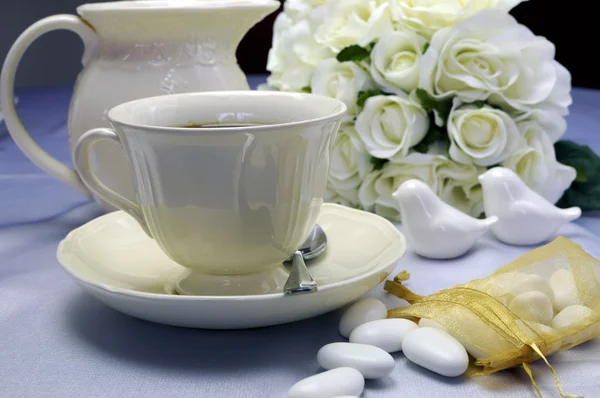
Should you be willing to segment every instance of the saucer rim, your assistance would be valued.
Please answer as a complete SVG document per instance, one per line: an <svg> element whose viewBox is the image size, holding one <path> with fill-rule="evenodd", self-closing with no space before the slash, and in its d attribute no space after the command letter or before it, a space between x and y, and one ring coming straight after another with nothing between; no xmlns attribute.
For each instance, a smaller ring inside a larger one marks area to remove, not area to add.
<svg viewBox="0 0 600 398"><path fill-rule="evenodd" d="M285 292L251 295L176 295L161 293L144 292L110 285L85 278L65 264L63 248L67 241L79 230L89 225L90 222L100 222L100 220L110 216L114 217L114 211L100 216L71 231L59 242L56 252L56 259L63 270L78 282L114 294L145 299L151 299L185 301L259 301L285 297ZM376 219L380 222L382 226L388 229L390 233L398 238L398 249L392 248L396 253L391 260L383 262L366 272L344 280L325 285L310 295L335 290L359 282L389 268L391 264L399 262L407 252L407 242L405 237L390 220L371 212L352 208L334 203L323 203L322 208L330 208L343 213L352 213ZM386 271L386 278L391 273ZM125 213L119 210L115 213Z"/></svg>

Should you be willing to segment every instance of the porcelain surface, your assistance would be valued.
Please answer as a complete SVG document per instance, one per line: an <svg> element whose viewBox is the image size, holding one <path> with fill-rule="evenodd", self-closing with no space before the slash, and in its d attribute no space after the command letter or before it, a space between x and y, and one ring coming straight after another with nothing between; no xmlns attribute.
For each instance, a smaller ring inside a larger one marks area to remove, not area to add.
<svg viewBox="0 0 600 398"><path fill-rule="evenodd" d="M431 189L428 185L421 181L412 179L403 183L393 195L398 202L401 210L402 222L410 247L418 254L424 257L436 259L447 259L459 257L467 253L482 236L498 221L498 217L492 216L483 220L476 219L458 210L442 201Z"/></svg>
<svg viewBox="0 0 600 398"><path fill-rule="evenodd" d="M333 204L324 204L317 220L328 236L329 244L325 254L307 264L320 289L312 294L285 296L282 291L288 272L284 266L265 272L241 276L206 276L196 281L204 286L205 295L172 295L173 285L188 271L168 258L152 239L148 237L134 220L123 212L114 212L100 217L72 231L58 246L57 257L62 267L83 289L114 309L129 315L150 321L177 326L216 329L234 329L259 327L291 322L319 315L341 307L364 295L387 278L407 249L404 238L392 223L377 215Z"/></svg>
<svg viewBox="0 0 600 398"><path fill-rule="evenodd" d="M110 108L131 100L165 94L202 91L249 90L249 85L236 60L235 53L239 42L253 26L281 5L275 0L143 1L118 1L83 5L77 8L79 16L63 14L45 18L28 27L14 43L5 60L0 81L0 98L7 127L14 140L27 157L46 172L88 196L94 196L80 179L78 173L50 155L34 141L22 124L12 100L15 77L18 65L27 48L40 36L50 31L64 29L76 33L84 43L83 68L77 79L68 115L69 144L72 151L80 135L92 128L110 126L107 113ZM92 161L99 178L105 185L131 200L136 199L130 171L123 153L109 143L101 143L93 149ZM115 209L112 205L96 197L95 198L108 212Z"/></svg>
<svg viewBox="0 0 600 398"><path fill-rule="evenodd" d="M483 192L484 208L486 216L496 216L500 220L492 226L492 230L497 239L505 243L515 245L533 245L542 243L553 239L560 228L564 225L581 217L581 209L577 207L565 209L560 209L532 190L510 169L497 167L489 170L479 176Z"/></svg>
<svg viewBox="0 0 600 398"><path fill-rule="evenodd" d="M88 131L80 139L75 149L75 162L83 180L97 196L130 214L173 260L195 271L213 274L243 274L273 268L292 255L302 244L313 228L323 202L333 140L347 108L340 100L309 94L251 91L221 92L176 94L142 99L126 103L111 109L108 115L115 130L101 128ZM137 197L135 201L131 201L106 187L99 181L90 161L91 149L105 141L122 148L133 171ZM230 127L182 127L217 122Z"/></svg>

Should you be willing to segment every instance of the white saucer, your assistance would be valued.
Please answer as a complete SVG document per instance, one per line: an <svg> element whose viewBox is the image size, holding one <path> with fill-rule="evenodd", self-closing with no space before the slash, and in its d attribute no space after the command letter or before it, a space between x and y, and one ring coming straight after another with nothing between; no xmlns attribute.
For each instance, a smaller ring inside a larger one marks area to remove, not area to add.
<svg viewBox="0 0 600 398"><path fill-rule="evenodd" d="M281 292L289 271L283 266L260 273L242 276L205 275L201 278L195 275L194 286L202 281L207 295L172 295L173 281L180 280L187 270L170 260L152 240L146 236L137 223L125 213L120 211L104 215L72 231L58 246L57 259L64 269L85 290L109 306L128 315L155 322L178 326L214 329L235 329L268 326L300 320L319 315L341 307L364 295L386 279L406 250L405 239L393 224L378 215L333 204L324 204L317 222L328 236L328 247L324 254L308 264L310 272L319 285L319 290L314 293L286 296Z"/></svg>

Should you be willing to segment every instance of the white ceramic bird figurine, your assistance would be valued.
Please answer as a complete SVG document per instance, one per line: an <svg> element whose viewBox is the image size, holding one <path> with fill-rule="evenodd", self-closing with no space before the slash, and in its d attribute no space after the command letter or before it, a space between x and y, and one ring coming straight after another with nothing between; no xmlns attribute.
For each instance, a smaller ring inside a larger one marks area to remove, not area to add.
<svg viewBox="0 0 600 398"><path fill-rule="evenodd" d="M514 245L534 245L550 240L563 225L580 217L582 212L578 206L566 209L560 209L532 190L510 169L499 167L495 167L482 174L478 177L482 186L485 215L490 216L496 216L500 219L492 228L494 235L502 242Z"/></svg>
<svg viewBox="0 0 600 398"><path fill-rule="evenodd" d="M393 195L399 203L403 226L410 246L416 253L424 257L435 259L447 259L459 257L468 252L479 238L487 232L494 223L498 221L496 217L490 217L484 220L474 218L445 203L422 181L413 179L403 183Z"/></svg>

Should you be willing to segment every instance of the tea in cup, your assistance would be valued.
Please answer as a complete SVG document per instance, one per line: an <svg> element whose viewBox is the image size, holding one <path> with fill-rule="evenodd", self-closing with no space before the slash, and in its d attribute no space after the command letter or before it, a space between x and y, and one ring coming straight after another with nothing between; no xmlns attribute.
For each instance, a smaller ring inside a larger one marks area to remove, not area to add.
<svg viewBox="0 0 600 398"><path fill-rule="evenodd" d="M166 95L136 100L116 106L107 113L112 129L100 128L88 131L79 138L75 148L75 163L84 182L97 196L131 215L171 259L192 271L222 275L237 275L261 271L277 265L289 257L303 242L314 226L323 202L333 141L347 108L340 100L311 94L262 91L222 91ZM117 145L125 152L136 189L136 201L131 201L108 188L96 177L90 163L90 155L93 145L101 141L109 141Z"/></svg>

